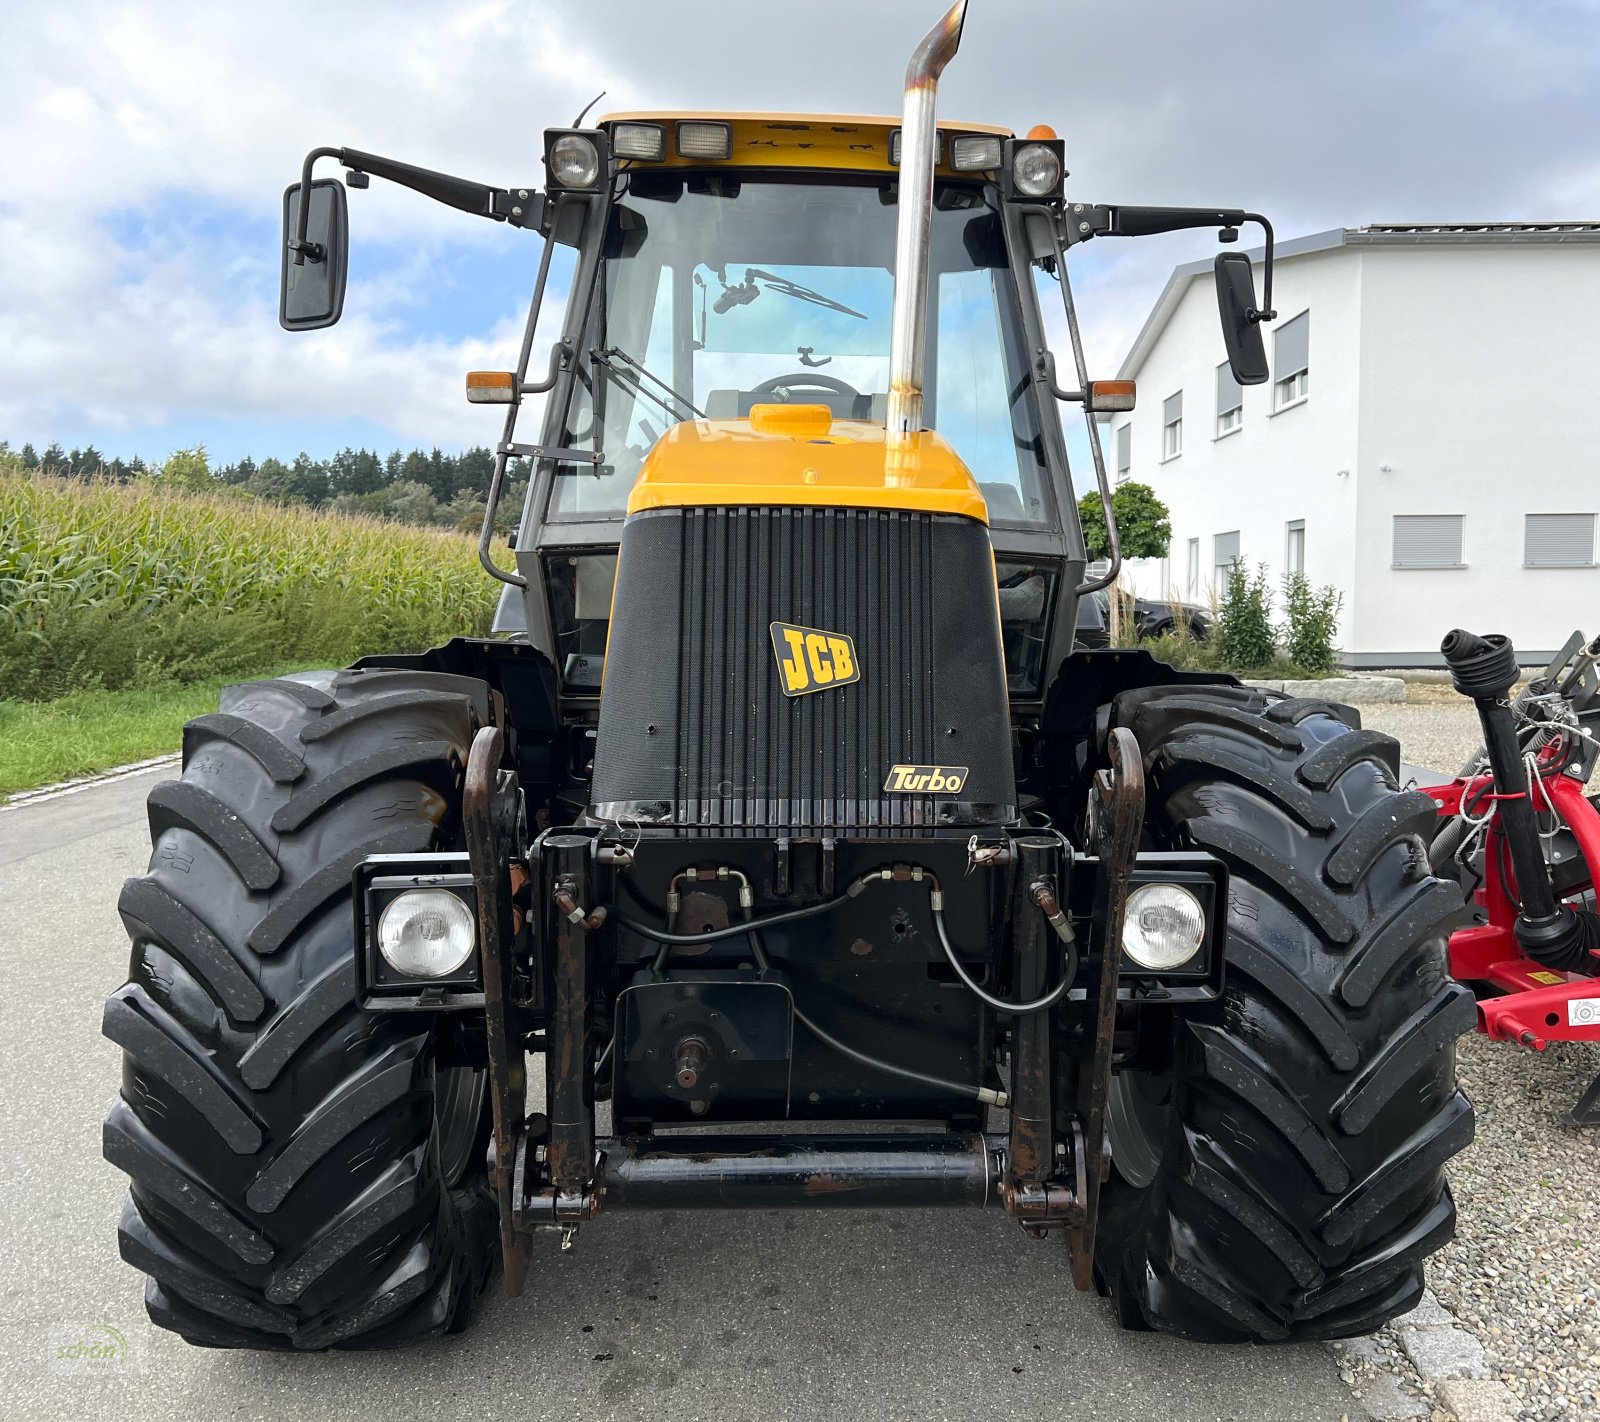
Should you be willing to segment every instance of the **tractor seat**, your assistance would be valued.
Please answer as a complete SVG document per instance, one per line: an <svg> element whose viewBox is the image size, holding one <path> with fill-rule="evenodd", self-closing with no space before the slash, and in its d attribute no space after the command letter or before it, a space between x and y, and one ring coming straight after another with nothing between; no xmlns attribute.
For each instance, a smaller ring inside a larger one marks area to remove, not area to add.
<svg viewBox="0 0 1600 1422"><path fill-rule="evenodd" d="M826 390L806 390L803 397L803 403L827 406L835 419L854 419L883 423L887 417L887 394L861 394L853 396ZM707 394L704 407L708 419L740 419L748 417L753 406L760 404L782 403L773 392L758 393L731 389L712 389Z"/></svg>

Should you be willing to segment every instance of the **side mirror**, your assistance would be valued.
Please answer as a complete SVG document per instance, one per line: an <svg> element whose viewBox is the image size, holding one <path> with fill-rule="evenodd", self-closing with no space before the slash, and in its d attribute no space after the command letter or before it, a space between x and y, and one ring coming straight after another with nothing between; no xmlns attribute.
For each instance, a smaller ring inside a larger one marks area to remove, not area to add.
<svg viewBox="0 0 1600 1422"><path fill-rule="evenodd" d="M1251 259L1243 251L1218 254L1215 263L1215 278L1221 323L1229 365L1235 380L1241 385L1261 384L1267 380L1269 373L1261 324L1262 314L1257 304Z"/></svg>
<svg viewBox="0 0 1600 1422"><path fill-rule="evenodd" d="M285 190L280 297L280 326L289 331L313 330L333 325L341 318L346 285L348 256L348 218L345 186L338 179L322 179L311 182L304 244L299 237L301 183L295 183Z"/></svg>

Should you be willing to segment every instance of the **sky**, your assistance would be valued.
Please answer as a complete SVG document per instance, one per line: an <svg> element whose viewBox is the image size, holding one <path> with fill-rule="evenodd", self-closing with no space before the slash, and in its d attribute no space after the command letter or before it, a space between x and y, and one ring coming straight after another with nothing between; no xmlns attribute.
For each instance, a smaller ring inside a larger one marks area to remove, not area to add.
<svg viewBox="0 0 1600 1422"><path fill-rule="evenodd" d="M601 108L896 112L909 48L939 13L939 0L745 0L439 3L320 0L316 6L72 0L72 4L0 6L0 438L155 457L202 442L219 458L329 454L346 445L456 448L497 438L499 415L464 403L463 372L511 365L540 247L536 235L466 216L379 181L351 196L352 272L343 322L328 331L290 336L276 322L281 195L313 145L356 147L508 187L539 182L543 128L566 125L602 89ZM940 117L1026 128L1049 122L1066 140L1073 200L1241 206L1267 212L1283 237L1368 222L1600 219L1600 0L1320 0L971 1L962 47L940 86ZM1174 265L1217 250L1204 232L1091 243L1074 253L1074 279L1092 373L1113 374ZM533 364L542 369L560 303L549 301Z"/></svg>

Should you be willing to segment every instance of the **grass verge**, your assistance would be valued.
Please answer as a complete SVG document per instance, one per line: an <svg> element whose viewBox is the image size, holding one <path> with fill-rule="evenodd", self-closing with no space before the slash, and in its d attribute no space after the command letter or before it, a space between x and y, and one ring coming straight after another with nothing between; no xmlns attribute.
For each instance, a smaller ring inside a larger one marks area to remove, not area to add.
<svg viewBox="0 0 1600 1422"><path fill-rule="evenodd" d="M161 685L125 691L85 690L42 702L0 700L0 802L18 792L109 769L178 750L183 724L190 718L215 709L220 688L244 678L230 676L184 685Z"/></svg>

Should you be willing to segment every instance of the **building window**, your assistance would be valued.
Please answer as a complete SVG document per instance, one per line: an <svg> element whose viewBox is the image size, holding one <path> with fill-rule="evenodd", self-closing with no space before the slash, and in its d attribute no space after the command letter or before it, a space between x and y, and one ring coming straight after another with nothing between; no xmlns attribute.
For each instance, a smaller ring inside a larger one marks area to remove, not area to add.
<svg viewBox="0 0 1600 1422"><path fill-rule="evenodd" d="M1115 471L1119 481L1127 479L1131 471L1131 424L1126 423L1116 430L1115 441Z"/></svg>
<svg viewBox="0 0 1600 1422"><path fill-rule="evenodd" d="M1225 361L1216 368L1216 436L1219 438L1233 432L1241 427L1243 394L1241 386L1233 376L1230 366Z"/></svg>
<svg viewBox="0 0 1600 1422"><path fill-rule="evenodd" d="M1220 593L1226 589L1231 566L1240 559L1240 532L1236 530L1214 535L1214 555L1213 559L1215 586Z"/></svg>
<svg viewBox="0 0 1600 1422"><path fill-rule="evenodd" d="M1287 573L1304 575L1305 569L1305 524L1303 519L1287 522L1286 531L1285 568Z"/></svg>
<svg viewBox="0 0 1600 1422"><path fill-rule="evenodd" d="M1465 566L1463 552L1463 516L1458 514L1430 514L1426 515L1395 515L1393 521L1393 555L1392 566L1398 569L1426 569L1457 568Z"/></svg>
<svg viewBox="0 0 1600 1422"><path fill-rule="evenodd" d="M1595 566L1596 515L1592 513L1573 514L1526 514L1525 519L1525 547L1524 566L1531 568L1579 568Z"/></svg>
<svg viewBox="0 0 1600 1422"><path fill-rule="evenodd" d="M1163 407L1163 425L1162 458L1164 462L1180 455L1182 450L1183 399L1182 390L1166 398Z"/></svg>
<svg viewBox="0 0 1600 1422"><path fill-rule="evenodd" d="M1305 399L1308 393L1309 345L1309 311L1279 325L1274 331L1274 409L1281 409Z"/></svg>
<svg viewBox="0 0 1600 1422"><path fill-rule="evenodd" d="M1200 538L1190 538L1187 542L1187 594L1192 597L1198 595L1200 588Z"/></svg>

